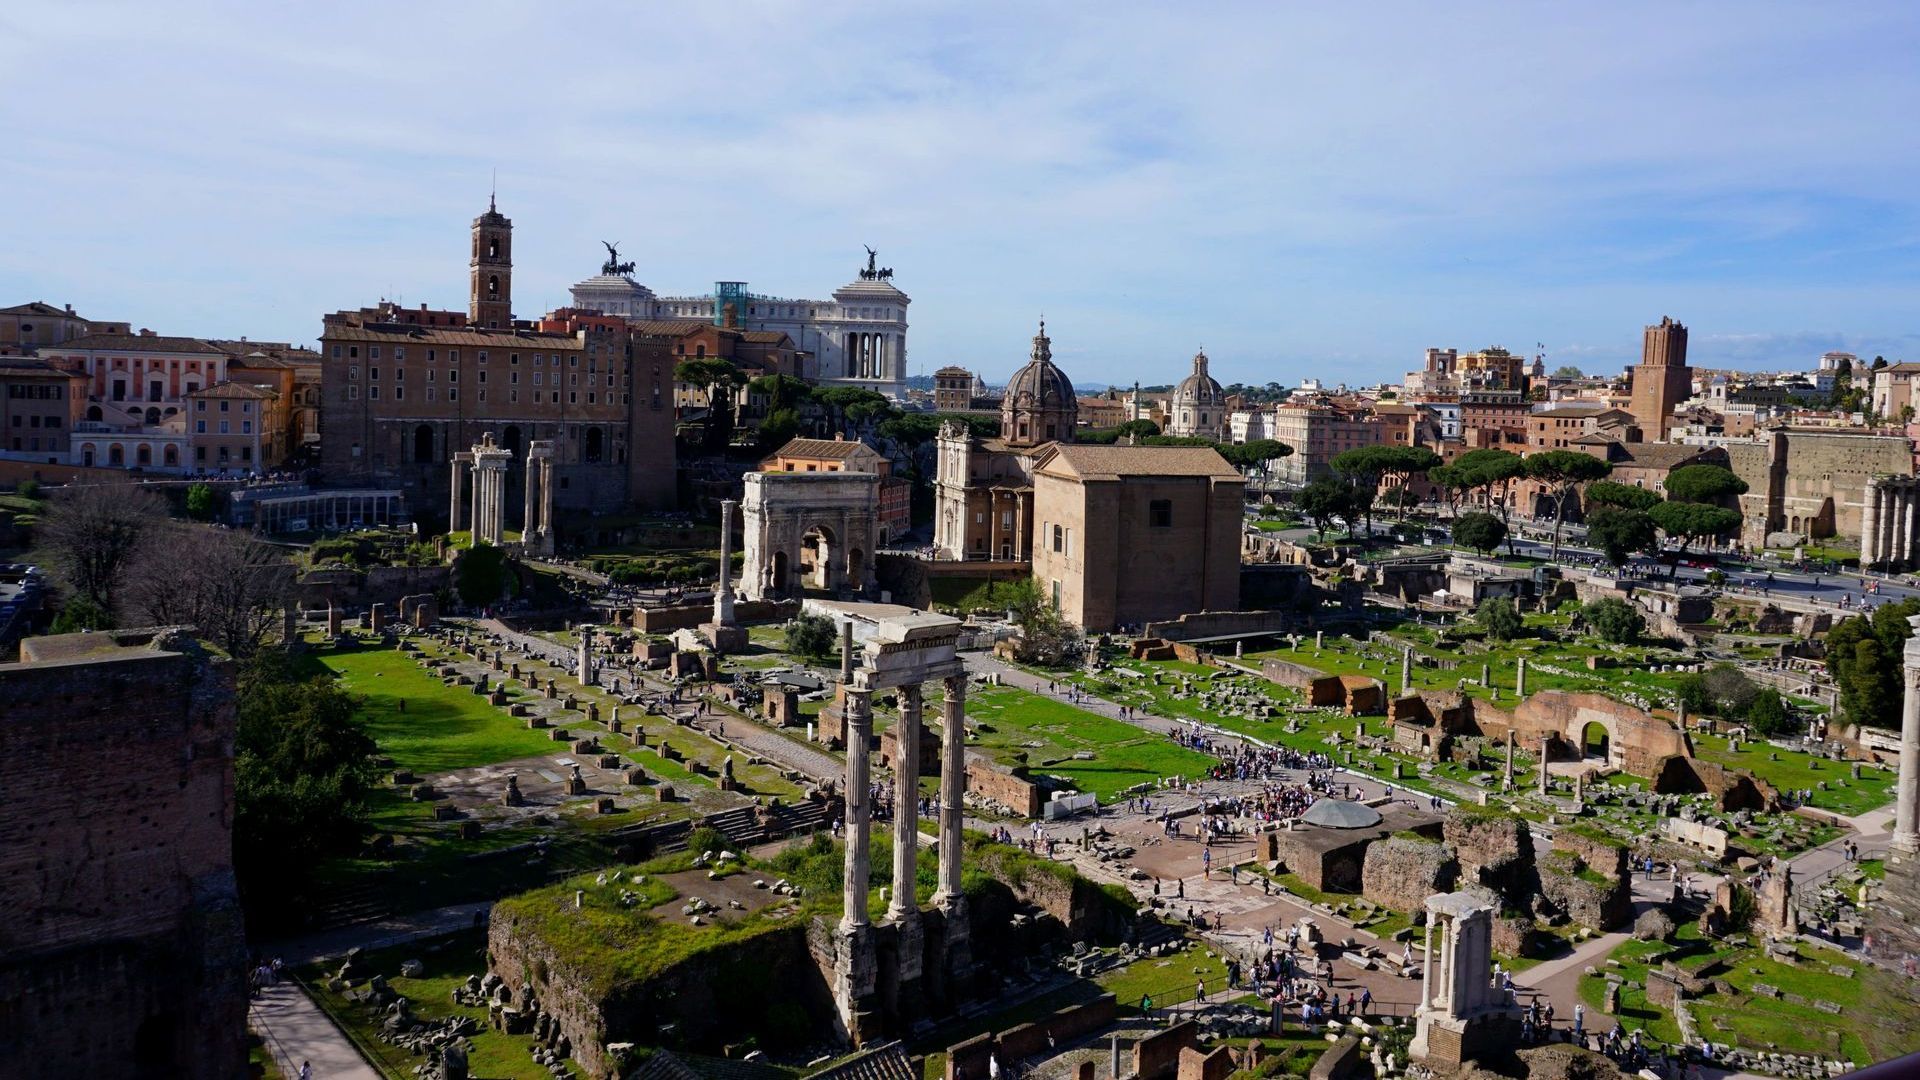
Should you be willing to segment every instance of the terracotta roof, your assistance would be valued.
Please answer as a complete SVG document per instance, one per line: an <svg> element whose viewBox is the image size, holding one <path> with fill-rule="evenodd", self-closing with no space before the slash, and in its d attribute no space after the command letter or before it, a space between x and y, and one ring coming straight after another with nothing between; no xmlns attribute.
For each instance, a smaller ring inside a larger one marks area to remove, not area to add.
<svg viewBox="0 0 1920 1080"><path fill-rule="evenodd" d="M710 322L693 319L684 320L632 320L628 322L633 332L648 336L669 337L684 337L706 329L725 329L716 327Z"/></svg>
<svg viewBox="0 0 1920 1080"><path fill-rule="evenodd" d="M788 335L780 331L763 331L748 330L744 331L738 331L739 339L745 342L760 344L776 344L789 339Z"/></svg>
<svg viewBox="0 0 1920 1080"><path fill-rule="evenodd" d="M1894 364L1884 368L1878 369L1873 373L1883 372L1909 374L1920 372L1920 363L1912 362L1903 362Z"/></svg>
<svg viewBox="0 0 1920 1080"><path fill-rule="evenodd" d="M950 365L937 370L934 374L937 376L963 376L972 377L972 372L964 368L954 365Z"/></svg>
<svg viewBox="0 0 1920 1080"><path fill-rule="evenodd" d="M859 440L839 440L794 438L775 452L774 457L790 457L820 460L848 460L861 450L878 456L876 452Z"/></svg>
<svg viewBox="0 0 1920 1080"><path fill-rule="evenodd" d="M51 317L65 317L85 321L79 314L39 301L34 301L0 309L0 314L13 315L31 315Z"/></svg>
<svg viewBox="0 0 1920 1080"><path fill-rule="evenodd" d="M1711 448L1694 445L1663 443L1621 443L1626 455L1626 460L1617 463L1635 467L1668 470L1681 466L1705 454Z"/></svg>
<svg viewBox="0 0 1920 1080"><path fill-rule="evenodd" d="M1039 464L1042 469L1052 468L1057 462L1070 472L1083 477L1104 476L1200 476L1239 480L1242 476L1217 451L1208 447L1138 446L1082 444L1055 444L1053 453L1043 457Z"/></svg>
<svg viewBox="0 0 1920 1080"><path fill-rule="evenodd" d="M84 376L57 368L47 362L30 357L0 356L0 375L11 377L41 377L80 378Z"/></svg>
<svg viewBox="0 0 1920 1080"><path fill-rule="evenodd" d="M1611 410L1610 406L1597 403L1569 403L1555 406L1551 408L1534 412L1534 416L1550 416L1585 417L1598 415Z"/></svg>
<svg viewBox="0 0 1920 1080"><path fill-rule="evenodd" d="M224 351L204 339L158 335L95 333L73 339L59 345L46 347L49 352L98 351L201 353L213 355L224 355Z"/></svg>
<svg viewBox="0 0 1920 1080"><path fill-rule="evenodd" d="M278 394L270 388L253 384L233 382L229 380L182 395L188 398L204 397L209 398L261 399L272 400L277 398Z"/></svg>
<svg viewBox="0 0 1920 1080"><path fill-rule="evenodd" d="M460 328L441 328L394 324L378 324L371 326L354 326L341 323L328 323L322 330L322 340L404 345L415 344L433 344L507 349L520 348L529 349L580 350L581 344L573 335Z"/></svg>

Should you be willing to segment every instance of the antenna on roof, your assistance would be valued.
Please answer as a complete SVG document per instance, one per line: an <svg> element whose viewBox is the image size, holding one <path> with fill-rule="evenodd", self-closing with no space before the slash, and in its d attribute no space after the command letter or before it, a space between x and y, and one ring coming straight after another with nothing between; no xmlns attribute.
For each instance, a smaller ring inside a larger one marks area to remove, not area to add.
<svg viewBox="0 0 1920 1080"><path fill-rule="evenodd" d="M489 212L497 212L496 202L497 188L497 166L491 170L489 206Z"/></svg>

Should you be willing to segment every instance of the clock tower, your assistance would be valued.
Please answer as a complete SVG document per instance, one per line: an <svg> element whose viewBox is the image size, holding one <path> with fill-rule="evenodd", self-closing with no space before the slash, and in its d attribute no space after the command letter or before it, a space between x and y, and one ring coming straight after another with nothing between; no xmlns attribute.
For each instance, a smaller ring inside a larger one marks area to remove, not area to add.
<svg viewBox="0 0 1920 1080"><path fill-rule="evenodd" d="M511 221L497 211L494 200L490 195L488 211L474 219L472 226L473 243L470 264L470 323L477 327L491 329L510 329L512 325L511 298Z"/></svg>

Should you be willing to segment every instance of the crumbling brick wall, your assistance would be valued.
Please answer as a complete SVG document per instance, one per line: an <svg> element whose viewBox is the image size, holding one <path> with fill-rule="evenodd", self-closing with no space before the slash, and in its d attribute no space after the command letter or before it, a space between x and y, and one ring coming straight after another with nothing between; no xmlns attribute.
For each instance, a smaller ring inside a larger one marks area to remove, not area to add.
<svg viewBox="0 0 1920 1080"><path fill-rule="evenodd" d="M1426 899L1433 895L1452 891L1459 874L1459 865L1452 852L1442 843L1395 836L1369 845L1364 858L1361 893L1368 900L1396 911L1412 914L1423 910Z"/></svg>
<svg viewBox="0 0 1920 1080"><path fill-rule="evenodd" d="M11 1077L166 1076L220 1078L243 1076L246 1001L244 935L232 866L234 713L228 677L186 641L114 648L132 636L99 633L86 642L92 652L44 662L0 665L0 837L0 881L5 881L7 918L0 925L0 1075Z"/></svg>
<svg viewBox="0 0 1920 1080"><path fill-rule="evenodd" d="M1456 807L1447 814L1444 824L1444 838L1454 852L1460 867L1459 880L1463 883L1481 885L1498 895L1505 907L1525 910L1537 883L1532 835L1527 822L1523 818L1466 807Z"/></svg>

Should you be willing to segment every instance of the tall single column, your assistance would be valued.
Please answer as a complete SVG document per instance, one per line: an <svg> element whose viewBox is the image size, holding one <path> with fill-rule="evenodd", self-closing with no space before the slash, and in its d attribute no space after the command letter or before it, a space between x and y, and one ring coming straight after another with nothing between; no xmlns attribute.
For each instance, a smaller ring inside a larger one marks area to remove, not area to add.
<svg viewBox="0 0 1920 1080"><path fill-rule="evenodd" d="M910 684L899 688L900 716L897 730L894 797L893 864L892 894L889 906L889 918L897 922L915 919L916 929L918 911L915 890L917 871L919 778L923 696L921 684Z"/></svg>
<svg viewBox="0 0 1920 1080"><path fill-rule="evenodd" d="M478 546L484 534L484 490L487 472L476 458L471 476L472 510L470 521L474 546Z"/></svg>
<svg viewBox="0 0 1920 1080"><path fill-rule="evenodd" d="M522 543L528 550L532 549L534 538L538 530L536 491L538 476L537 458L529 451L524 470L523 513Z"/></svg>
<svg viewBox="0 0 1920 1080"><path fill-rule="evenodd" d="M1400 683L1400 692L1403 697L1411 691L1412 650L1411 646L1403 646Z"/></svg>
<svg viewBox="0 0 1920 1080"><path fill-rule="evenodd" d="M1899 559L1903 568L1910 566L1914 557L1914 536L1917 493L1911 482L1900 486L1898 496L1901 505L1900 524Z"/></svg>
<svg viewBox="0 0 1920 1080"><path fill-rule="evenodd" d="M964 904L961 876L962 826L966 786L965 767L965 705L967 677L962 673L947 677L942 685L944 690L940 800L938 889L934 899L936 905L951 913Z"/></svg>
<svg viewBox="0 0 1920 1080"><path fill-rule="evenodd" d="M1526 698L1526 687L1527 661L1525 656L1520 656L1517 661L1516 682L1516 698L1522 700Z"/></svg>
<svg viewBox="0 0 1920 1080"><path fill-rule="evenodd" d="M1429 915L1424 931L1423 948L1422 990L1421 1007L1426 1009L1434 1004L1435 997L1433 980L1434 964L1434 928L1435 918Z"/></svg>
<svg viewBox="0 0 1920 1080"><path fill-rule="evenodd" d="M464 493L466 468L464 463L456 455L451 462L450 479L451 494L450 505L449 532L460 531L465 527L465 506Z"/></svg>
<svg viewBox="0 0 1920 1080"><path fill-rule="evenodd" d="M1903 680L1904 691L1902 732L1896 798L1896 814L1893 846L1909 854L1920 852L1920 637L1910 637L1905 645ZM1920 616L1908 616L1908 621L1920 635Z"/></svg>
<svg viewBox="0 0 1920 1080"><path fill-rule="evenodd" d="M1862 570L1870 568L1877 560L1876 544L1879 514L1878 509L1879 492L1876 483L1870 479L1864 491L1860 519L1860 562Z"/></svg>
<svg viewBox="0 0 1920 1080"><path fill-rule="evenodd" d="M1549 792L1548 765L1548 757L1551 735L1542 735L1539 759L1540 776L1539 781L1539 794L1545 797Z"/></svg>
<svg viewBox="0 0 1920 1080"><path fill-rule="evenodd" d="M1507 734L1506 758L1503 790L1511 790L1514 784L1516 747L1514 731L1509 727Z"/></svg>
<svg viewBox="0 0 1920 1080"><path fill-rule="evenodd" d="M869 745L872 731L871 690L849 686L845 690L846 755L845 825L846 839L844 868L842 929L851 929L868 926L867 897L870 868L870 778Z"/></svg>
<svg viewBox="0 0 1920 1080"><path fill-rule="evenodd" d="M719 557L720 566L719 577L715 592L713 618L716 625L731 626L734 621L734 599L731 576L732 534L735 504L735 500L727 499L721 502L721 521Z"/></svg>

